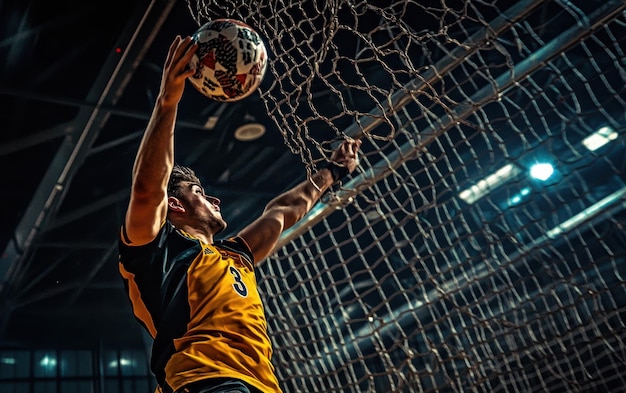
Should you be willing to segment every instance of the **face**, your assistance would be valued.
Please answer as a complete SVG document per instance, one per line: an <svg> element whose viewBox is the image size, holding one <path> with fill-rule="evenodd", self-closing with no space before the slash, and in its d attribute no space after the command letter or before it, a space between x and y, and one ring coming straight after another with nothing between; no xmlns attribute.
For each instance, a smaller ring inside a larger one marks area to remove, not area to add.
<svg viewBox="0 0 626 393"><path fill-rule="evenodd" d="M195 220L199 221L201 225L206 225L214 235L225 229L227 225L220 212L220 200L212 196L206 195L204 190L200 185L189 182L184 182L181 186L182 194L181 203L183 203L187 212L189 213L189 218Z"/></svg>

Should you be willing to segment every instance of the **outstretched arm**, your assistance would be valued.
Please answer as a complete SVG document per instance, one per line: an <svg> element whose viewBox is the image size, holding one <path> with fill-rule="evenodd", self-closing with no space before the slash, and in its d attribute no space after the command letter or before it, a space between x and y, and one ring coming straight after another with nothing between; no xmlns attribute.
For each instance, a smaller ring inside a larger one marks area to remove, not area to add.
<svg viewBox="0 0 626 393"><path fill-rule="evenodd" d="M125 219L126 234L133 244L139 245L148 243L155 238L167 213L167 185L174 161L174 131L178 105L181 100L187 78L193 74L194 70L189 69L188 65L197 47L190 37L182 38L178 35L171 45L164 66L159 93L153 110L134 162L130 200Z"/></svg>
<svg viewBox="0 0 626 393"><path fill-rule="evenodd" d="M259 261L267 257L274 248L282 232L292 226L305 216L323 194L334 182L341 179L334 179L331 169L324 168L314 174L311 179L302 182L291 189L277 196L267 204L261 216L242 230L239 234L249 245L254 255L255 261ZM357 167L357 153L361 144L361 140L345 140L333 154L331 160L336 163L349 174Z"/></svg>

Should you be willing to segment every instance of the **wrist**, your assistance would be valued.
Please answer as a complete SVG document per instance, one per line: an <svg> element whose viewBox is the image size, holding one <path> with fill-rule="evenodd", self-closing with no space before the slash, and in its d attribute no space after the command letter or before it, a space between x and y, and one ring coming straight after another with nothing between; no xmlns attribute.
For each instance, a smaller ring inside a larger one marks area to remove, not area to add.
<svg viewBox="0 0 626 393"><path fill-rule="evenodd" d="M333 179L333 183L335 183L341 180L347 176L350 172L346 166L342 166L337 164L333 162L329 162L322 168L324 168L328 169L331 173L332 179Z"/></svg>
<svg viewBox="0 0 626 393"><path fill-rule="evenodd" d="M156 106L157 106L163 109L176 110L180 101L180 97L174 96L165 92L161 92L158 96L156 102Z"/></svg>

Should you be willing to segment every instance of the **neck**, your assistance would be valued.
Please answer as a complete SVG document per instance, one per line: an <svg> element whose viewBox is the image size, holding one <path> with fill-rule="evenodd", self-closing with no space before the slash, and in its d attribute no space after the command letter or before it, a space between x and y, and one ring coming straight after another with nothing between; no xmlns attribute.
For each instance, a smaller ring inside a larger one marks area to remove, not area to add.
<svg viewBox="0 0 626 393"><path fill-rule="evenodd" d="M197 239L203 243L208 244L213 244L213 234L208 232L204 230L199 230L198 228L188 225L184 225L180 226L176 225L177 228L183 231L190 236Z"/></svg>

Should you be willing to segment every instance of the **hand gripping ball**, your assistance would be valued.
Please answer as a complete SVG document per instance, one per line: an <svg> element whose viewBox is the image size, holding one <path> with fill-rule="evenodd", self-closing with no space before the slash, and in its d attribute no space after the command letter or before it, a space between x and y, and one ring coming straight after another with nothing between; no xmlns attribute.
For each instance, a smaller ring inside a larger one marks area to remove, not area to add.
<svg viewBox="0 0 626 393"><path fill-rule="evenodd" d="M189 65L197 71L189 79L196 89L206 96L216 101L229 102L238 101L252 94L260 85L265 74L268 58L266 48L261 38L257 32L245 23L231 19L215 19L203 25L194 33L193 38L199 46Z"/></svg>

